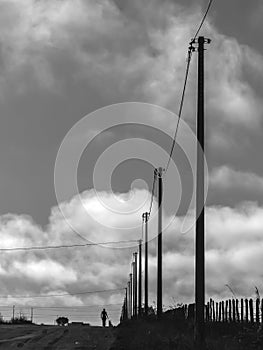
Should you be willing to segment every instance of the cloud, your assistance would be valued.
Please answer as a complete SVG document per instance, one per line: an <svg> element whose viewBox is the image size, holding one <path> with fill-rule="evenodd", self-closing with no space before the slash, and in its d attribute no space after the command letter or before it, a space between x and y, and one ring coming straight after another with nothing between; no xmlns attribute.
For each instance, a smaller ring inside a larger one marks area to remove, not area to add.
<svg viewBox="0 0 263 350"><path fill-rule="evenodd" d="M72 248L57 250L22 252L8 252L2 253L1 266L1 278L3 282L1 294L17 295L48 294L118 288L126 285L130 268L131 257L136 247L117 249L96 246L87 248ZM252 202L241 204L234 208L218 206L208 207L206 213L206 269L207 273L206 286L207 297L213 297L219 299L229 297L229 292L224 284L229 284L238 296L249 296L253 294L255 284L262 289L261 253L263 245L261 230L263 222L263 208ZM163 269L164 301L166 305L170 304L173 297L177 301L192 302L194 297L194 227L186 234L180 233L184 217L176 217L172 224L165 231L163 237ZM35 245L72 244L80 241L71 229L59 214L58 208L53 208L49 226L43 231L27 217L12 215L1 217L1 247L26 245L31 246ZM80 202L76 200L63 204L68 207L68 218L76 221L80 228L81 224L83 232L96 232L96 239L106 241L127 238L123 229L111 229L107 228L109 218L102 206L96 210L104 214L103 223L94 222L88 215L79 223L79 216L74 214L82 211ZM106 295L74 296L41 301L43 305L71 303L76 304L118 302L123 297L121 293L111 293ZM156 239L149 242L150 300L156 300ZM95 201L95 193L91 191L82 194L85 205ZM156 228L156 223L150 223L149 230L154 232ZM142 198L139 190L134 193L138 200ZM140 235L141 227L132 237ZM130 220L137 222L136 217L132 215ZM164 222L169 219L164 212ZM15 303L16 297L8 300ZM29 305L29 300L24 300L25 305ZM129 202L121 205L129 207ZM190 220L194 213L188 214ZM19 227L20 231L13 229Z"/></svg>
<svg viewBox="0 0 263 350"><path fill-rule="evenodd" d="M1 0L0 5L0 89L1 95L29 94L36 89L46 89L49 93L65 95L69 86L83 86L87 106L96 95L100 106L118 101L142 100L177 110L184 74L188 44L200 19L200 8L193 8L188 11L168 1L159 4L155 1L131 1L125 4L119 1L41 1ZM260 127L262 115L261 91L255 89L255 80L247 77L243 71L252 72L255 76L262 77L262 56L247 46L240 45L236 39L221 35L208 17L204 30L205 35L213 39L206 53L206 93L209 140L217 147L234 151L229 146L240 142L238 130L243 128L254 134ZM102 247L68 249L14 253L3 253L0 269L3 284L1 294L27 294L63 292L104 289L126 285L131 255L135 248L111 249ZM261 289L261 246L262 208L253 202L238 206L236 200L232 207L212 206L207 209L207 295L219 298L230 297L224 284L229 284L237 295L250 296L255 282ZM135 213L128 218L120 215L109 216L92 191L82 194L83 206L76 196L67 202L61 203L68 220L80 230L81 234L94 241L116 240L141 237L141 216ZM177 216L173 223L166 231L164 237L164 282L165 302L169 304L171 296L180 301L192 301L194 288L194 234L193 230L184 235L179 232L183 218ZM28 216L12 214L0 216L1 247L8 247L55 244L68 244L79 242L79 238L65 220L58 207L53 207L51 213L48 226L42 229ZM218 191L240 190L254 193L263 187L261 176L221 166L213 170L210 183ZM193 121L195 114L196 81L195 66L196 55L194 54L190 74L183 117L189 122ZM74 296L45 302L73 303L122 301L123 293L104 296ZM150 245L151 289L151 300L155 300L156 254L155 239ZM137 206L145 193L138 190L133 193L133 205ZM117 196L103 192L101 196L111 205ZM131 210L130 202L122 199L120 206ZM123 229L124 224L138 226L132 230ZM85 208L91 210L97 221L86 214ZM151 233L156 231L153 222ZM170 218L165 214L164 222ZM110 224L115 228L105 227Z"/></svg>
<svg viewBox="0 0 263 350"><path fill-rule="evenodd" d="M227 166L219 166L221 167L214 168L210 174L209 181L213 189L227 190L227 191L236 189L240 191L247 191L245 190L251 191L254 193L258 193L263 191L263 179L262 177L251 172L247 172L237 171Z"/></svg>
<svg viewBox="0 0 263 350"><path fill-rule="evenodd" d="M0 84L3 95L9 94L10 90L25 94L36 89L46 89L54 94L64 94L69 85L84 85L88 96L97 96L101 106L109 103L138 100L158 104L177 112L183 83L188 45L202 14L201 8L196 6L187 9L173 2L167 1L161 4L154 0L146 2L135 1L123 4L119 1L51 1L25 1L13 0L9 2L2 0L0 4L1 10L1 42L0 61L1 71ZM247 46L239 44L237 40L220 34L208 16L203 32L213 40L206 53L206 74L207 114L212 121L208 124L210 141L219 147L236 137L227 128L228 124L248 128L256 128L260 125L263 112L262 97L260 92L255 90L254 84L248 76L262 76L262 56ZM184 107L184 118L192 123L195 115L196 77L194 65L196 58L194 53L186 96L187 102ZM247 76L243 75L245 70L251 73Z"/></svg>

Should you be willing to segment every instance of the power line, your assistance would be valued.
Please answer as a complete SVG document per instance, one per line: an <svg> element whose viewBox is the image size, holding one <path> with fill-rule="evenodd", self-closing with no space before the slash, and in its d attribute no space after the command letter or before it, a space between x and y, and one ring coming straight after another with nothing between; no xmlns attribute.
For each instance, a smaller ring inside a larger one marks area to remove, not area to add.
<svg viewBox="0 0 263 350"><path fill-rule="evenodd" d="M180 119L181 119L182 111L184 103L186 87L188 78L191 60L193 50L194 50L193 46L192 46L203 25L208 13L213 1L214 0L210 0L207 7L199 26L195 34L193 39L191 40L190 45L188 51L187 63L186 68L184 81L182 93L180 103L177 122L170 153L167 164L165 172L166 171L167 172L169 167L172 156L176 142L177 135L179 127Z"/></svg>
<svg viewBox="0 0 263 350"><path fill-rule="evenodd" d="M94 243L77 244L67 245L46 246L37 246L25 247L5 248L0 248L1 253L2 252L9 251L22 251L41 250L55 249L68 248L80 247L95 246L103 245L114 244L125 243L138 242L138 240L124 240L120 241L117 241Z"/></svg>
<svg viewBox="0 0 263 350"><path fill-rule="evenodd" d="M180 120L181 118L182 112L185 96L186 87L188 78L190 65L191 61L192 53L193 49L191 45L190 46L188 50L188 55L186 68L184 82L181 98L180 103L178 117L175 131L171 148L167 164L165 170L165 172L167 172L169 167L172 156L176 142L177 135L179 127Z"/></svg>
<svg viewBox="0 0 263 350"><path fill-rule="evenodd" d="M156 174L154 170L153 184L152 182L152 185L151 198L149 211L148 213L150 217L150 215L152 210L153 200L155 190L156 178Z"/></svg>
<svg viewBox="0 0 263 350"><path fill-rule="evenodd" d="M68 293L56 294L52 294L46 295L48 294L40 295L30 295L26 296L18 295L0 295L0 299L9 298L17 298L21 299L28 298L39 298L58 297L75 295L80 295L100 293L116 291L120 291L126 289L124 288L117 288L113 289L109 289L93 291L80 292L74 293Z"/></svg>
<svg viewBox="0 0 263 350"><path fill-rule="evenodd" d="M210 0L207 7L206 12L204 14L199 26L193 39L194 40L195 40L201 29L203 25L208 13L213 1L214 0Z"/></svg>
<svg viewBox="0 0 263 350"><path fill-rule="evenodd" d="M28 309L32 307L32 308L37 309L60 309L66 309L75 310L88 308L95 307L101 307L106 306L104 307L117 306L122 305L122 303L113 303L109 304L94 304L79 306L47 306L29 305L14 305L19 309ZM14 307L10 305L0 305L0 309L6 308L11 309Z"/></svg>
<svg viewBox="0 0 263 350"><path fill-rule="evenodd" d="M82 309L92 307L115 306L122 305L122 303L113 303L109 304L94 304L79 306L44 306L29 306L32 307L35 309L72 309L70 310L75 309L77 310L78 308ZM27 308L27 306L22 306L23 308ZM1 305L0 307L1 309ZM9 307L11 307L10 305ZM19 307L18 305L17 307Z"/></svg>

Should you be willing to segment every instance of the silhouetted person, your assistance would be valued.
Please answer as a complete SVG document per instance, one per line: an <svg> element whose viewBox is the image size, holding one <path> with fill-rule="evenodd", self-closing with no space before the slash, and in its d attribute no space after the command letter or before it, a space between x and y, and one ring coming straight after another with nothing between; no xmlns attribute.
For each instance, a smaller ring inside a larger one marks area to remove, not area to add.
<svg viewBox="0 0 263 350"><path fill-rule="evenodd" d="M106 320L108 317L107 313L105 309L103 309L101 313L102 324L104 328L106 325Z"/></svg>

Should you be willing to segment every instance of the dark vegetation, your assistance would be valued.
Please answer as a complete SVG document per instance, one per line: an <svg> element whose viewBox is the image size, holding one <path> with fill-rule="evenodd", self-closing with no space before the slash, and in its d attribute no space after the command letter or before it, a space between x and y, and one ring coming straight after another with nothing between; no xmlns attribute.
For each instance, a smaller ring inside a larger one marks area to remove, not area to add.
<svg viewBox="0 0 263 350"><path fill-rule="evenodd" d="M57 325L62 326L68 325L69 321L70 320L66 317L58 317L56 320Z"/></svg>
<svg viewBox="0 0 263 350"><path fill-rule="evenodd" d="M11 324L19 325L19 324L21 325L32 324L32 321L27 319L28 318L24 315L21 315L18 317L11 318L11 320L4 320L3 317L0 316L0 324L4 324L9 325L7 324L13 325Z"/></svg>
<svg viewBox="0 0 263 350"><path fill-rule="evenodd" d="M180 315L175 315L172 311L164 314L162 320L157 320L155 316L134 320L128 320L121 323L117 328L117 335L116 340L111 350L162 350L170 349L177 350L190 350L194 349L193 338L194 340L194 326L193 321L180 317ZM263 350L263 334L262 325L254 323L220 322L206 322L206 328L207 350L248 350L252 349Z"/></svg>

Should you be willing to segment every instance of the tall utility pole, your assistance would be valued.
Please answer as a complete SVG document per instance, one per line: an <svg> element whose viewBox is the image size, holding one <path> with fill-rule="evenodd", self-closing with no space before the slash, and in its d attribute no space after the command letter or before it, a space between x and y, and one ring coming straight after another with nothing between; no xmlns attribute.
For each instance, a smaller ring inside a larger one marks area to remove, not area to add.
<svg viewBox="0 0 263 350"><path fill-rule="evenodd" d="M31 323L33 323L33 307L31 307Z"/></svg>
<svg viewBox="0 0 263 350"><path fill-rule="evenodd" d="M136 251L134 254L134 260L135 258L134 265L134 297L135 301L134 305L135 309L135 317L137 317L137 287L138 289L137 284L137 278L138 280L137 274L138 276L137 271L138 270L137 267L138 262L137 259L138 254Z"/></svg>
<svg viewBox="0 0 263 350"><path fill-rule="evenodd" d="M133 317L137 316L135 314L135 262L132 262L132 278L133 284L132 291L133 307Z"/></svg>
<svg viewBox="0 0 263 350"><path fill-rule="evenodd" d="M131 317L130 308L130 282L129 280L127 284L128 286L128 290L127 299L127 303L128 317L129 318Z"/></svg>
<svg viewBox="0 0 263 350"><path fill-rule="evenodd" d="M205 130L204 125L204 44L209 44L211 40L201 36L193 42L198 44L198 88L197 111L197 139L199 143L197 146L197 163L196 186L196 242L195 265L195 302L196 306L195 327L195 341L196 349L205 349L205 329L204 316L205 294L205 227L204 220L205 216L204 201L204 134Z"/></svg>
<svg viewBox="0 0 263 350"><path fill-rule="evenodd" d="M129 303L130 315L131 319L133 315L133 311L132 294L133 287L132 280L132 273L129 274L130 278L129 284L130 288Z"/></svg>
<svg viewBox="0 0 263 350"><path fill-rule="evenodd" d="M162 174L163 170L160 166L158 169L155 169L155 174L157 175L158 179L158 242L157 263L157 315L158 319L160 319L162 314L162 199L163 189Z"/></svg>
<svg viewBox="0 0 263 350"><path fill-rule="evenodd" d="M125 289L125 294L124 309L124 319L127 320L128 318L128 301L127 286Z"/></svg>
<svg viewBox="0 0 263 350"><path fill-rule="evenodd" d="M150 213L146 212L142 214L142 217L145 224L145 236L144 240L145 244L145 263L144 276L145 288L144 307L145 314L147 317L148 313L148 226L149 214Z"/></svg>
<svg viewBox="0 0 263 350"><path fill-rule="evenodd" d="M139 240L139 264L138 281L138 313L140 317L142 314L142 240Z"/></svg>

